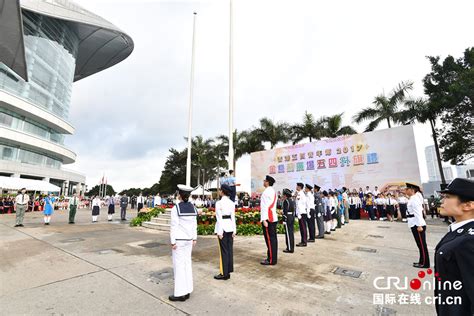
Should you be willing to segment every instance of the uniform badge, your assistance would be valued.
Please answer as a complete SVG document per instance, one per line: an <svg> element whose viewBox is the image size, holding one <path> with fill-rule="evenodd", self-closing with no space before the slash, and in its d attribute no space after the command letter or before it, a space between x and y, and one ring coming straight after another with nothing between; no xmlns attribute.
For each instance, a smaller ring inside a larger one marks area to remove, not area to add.
<svg viewBox="0 0 474 316"><path fill-rule="evenodd" d="M459 234L463 232L465 230L461 228L457 230L457 234L458 232Z"/></svg>

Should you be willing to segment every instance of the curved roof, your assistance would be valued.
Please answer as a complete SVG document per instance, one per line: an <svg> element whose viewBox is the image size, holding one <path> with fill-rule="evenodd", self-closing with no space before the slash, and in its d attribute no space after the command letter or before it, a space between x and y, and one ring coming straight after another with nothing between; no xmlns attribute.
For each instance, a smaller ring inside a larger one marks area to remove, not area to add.
<svg viewBox="0 0 474 316"><path fill-rule="evenodd" d="M129 56L133 50L134 44L130 36L125 33L109 22L97 15L84 9L72 1L66 0L21 0L21 9L31 11L43 15L66 21L76 33L79 38L79 46L74 77L74 82L110 67L120 62Z"/></svg>

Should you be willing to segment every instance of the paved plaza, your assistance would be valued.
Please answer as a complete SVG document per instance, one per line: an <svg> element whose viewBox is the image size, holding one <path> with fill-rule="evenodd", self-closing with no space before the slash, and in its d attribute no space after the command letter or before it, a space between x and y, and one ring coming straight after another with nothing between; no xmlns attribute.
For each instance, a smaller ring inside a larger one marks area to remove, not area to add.
<svg viewBox="0 0 474 316"><path fill-rule="evenodd" d="M379 291L374 288L373 279L381 276L416 277L418 270L411 266L418 256L418 251L406 223L386 222L352 221L349 225L305 248L297 248L294 254L283 254L284 242L283 235L279 235L279 257L277 266L260 266L259 261L264 258L265 246L262 236L237 236L234 248L235 271L229 281L217 281L212 278L218 271L218 252L216 236L199 237L193 256L194 290L189 301L173 303L166 298L173 292L172 267L168 233L128 225L117 220L106 222L106 209L102 209L99 223L90 223L90 210L79 210L76 225L68 225L66 211L55 211L50 227L42 225L42 213L27 213L24 228L14 228L14 214L0 215L0 315L28 314L33 315L155 315L189 314L196 315L326 315L331 314L352 315L359 314L382 315L434 314L434 306L423 304L387 304L380 306L372 304L375 293L411 294L412 290ZM428 245L432 257L434 247L448 228L439 220L430 220L428 222ZM433 294L427 291L419 291L422 297ZM346 275L336 275L336 269Z"/></svg>

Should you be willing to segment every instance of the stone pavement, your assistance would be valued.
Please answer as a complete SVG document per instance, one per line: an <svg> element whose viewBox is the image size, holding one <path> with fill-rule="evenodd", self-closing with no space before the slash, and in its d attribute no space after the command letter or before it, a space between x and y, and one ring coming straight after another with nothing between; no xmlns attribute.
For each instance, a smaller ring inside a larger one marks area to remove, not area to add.
<svg viewBox="0 0 474 316"><path fill-rule="evenodd" d="M237 236L234 248L235 272L229 281L217 281L212 278L218 271L218 252L216 236L200 237L193 254L194 286L195 290L188 301L173 303L166 298L173 292L173 278L168 233L131 227L115 219L112 223L106 222L106 210L102 209L99 223L91 224L90 210L79 210L76 225L68 225L66 211L55 211L50 227L42 225L42 213L27 213L24 228L14 228L14 215L0 215L0 315L30 314L35 315L171 315L175 314L210 315L330 315L334 314L401 315L435 314L433 305L422 304L395 304L373 305L373 295L379 293L397 295L415 293L411 289L382 291L374 288L373 279L381 276L416 277L419 270L411 266L418 254L412 235L405 223L354 221L326 238L304 248L297 248L294 254L284 254L284 237L279 235L279 257L277 266L260 266L259 261L264 258L265 246L262 236ZM428 245L431 257L435 246L447 229L438 219L428 221ZM428 290L419 290L422 298L433 294ZM334 274L339 266L345 275ZM361 272L359 276L349 270Z"/></svg>

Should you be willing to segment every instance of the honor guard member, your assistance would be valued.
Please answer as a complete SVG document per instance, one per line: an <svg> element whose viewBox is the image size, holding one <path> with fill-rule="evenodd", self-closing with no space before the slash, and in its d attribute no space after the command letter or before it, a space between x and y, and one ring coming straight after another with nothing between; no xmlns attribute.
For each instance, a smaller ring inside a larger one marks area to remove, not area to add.
<svg viewBox="0 0 474 316"><path fill-rule="evenodd" d="M233 242L236 232L235 205L233 201L230 198L233 189L228 185L225 184L221 186L220 192L221 200L217 201L215 206L216 218L215 232L218 237L220 260L220 273L213 277L218 280L228 280L230 277L230 273L233 272Z"/></svg>
<svg viewBox="0 0 474 316"><path fill-rule="evenodd" d="M322 195L320 191L320 187L319 186L315 184L314 187L314 199L316 214L316 220L318 231L318 235L315 239L320 239L324 238L325 229L324 222L324 210L322 200Z"/></svg>
<svg viewBox="0 0 474 316"><path fill-rule="evenodd" d="M449 232L443 237L436 247L435 252L435 275L439 277L441 281L435 282L435 297L440 299L435 301L438 315L474 315L474 275L473 271L474 267L474 181L466 179L456 178L448 186L446 190L440 191L443 195L441 215L445 216L454 217L455 221L449 228ZM445 304L456 297L460 297L458 304Z"/></svg>
<svg viewBox="0 0 474 316"><path fill-rule="evenodd" d="M306 207L308 219L307 220L308 225L309 237L308 242L315 242L315 210L314 196L312 192L313 187L311 185L307 184L305 185L306 203Z"/></svg>
<svg viewBox="0 0 474 316"><path fill-rule="evenodd" d="M306 196L303 191L304 185L303 183L297 183L296 190L296 215L298 218L301 238L301 242L295 246L302 247L307 247L307 240L308 236L307 229L307 221L306 200Z"/></svg>
<svg viewBox="0 0 474 316"><path fill-rule="evenodd" d="M175 284L174 289L174 294L168 297L170 301L184 301L190 297L190 294L193 290L192 259L192 249L195 245L197 240L197 210L189 201L190 194L194 188L183 185L178 185L178 203L172 208L171 213L170 239L172 250L173 267Z"/></svg>
<svg viewBox="0 0 474 316"><path fill-rule="evenodd" d="M295 203L292 199L292 192L288 189L283 189L283 222L285 229L285 233L286 249L282 252L289 253L294 253L294 231L295 209Z"/></svg>
<svg viewBox="0 0 474 316"><path fill-rule="evenodd" d="M276 265L277 263L278 244L277 243L277 233L276 229L278 221L278 218L276 210L277 195L273 187L275 180L273 177L267 175L263 182L265 189L261 196L261 210L260 215L263 231L263 233L267 247L267 258L260 263L263 265Z"/></svg>
<svg viewBox="0 0 474 316"><path fill-rule="evenodd" d="M407 213L408 225L410 228L419 250L419 261L412 264L417 268L429 268L430 264L429 255L426 242L426 223L423 217L423 199L419 197L421 196L421 191L419 186L410 183L406 183L406 194L409 198L407 206Z"/></svg>

